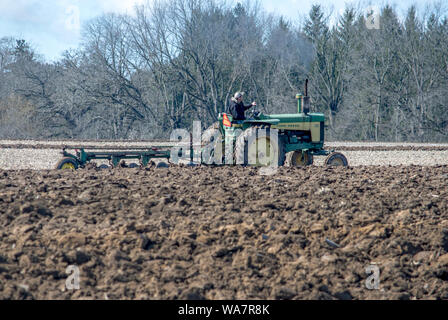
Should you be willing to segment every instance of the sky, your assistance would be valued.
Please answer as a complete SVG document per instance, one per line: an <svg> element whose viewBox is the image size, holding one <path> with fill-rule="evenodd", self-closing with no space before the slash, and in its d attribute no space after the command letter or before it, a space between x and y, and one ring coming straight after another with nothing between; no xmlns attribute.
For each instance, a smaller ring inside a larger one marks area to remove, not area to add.
<svg viewBox="0 0 448 320"><path fill-rule="evenodd" d="M83 24L95 17L108 12L132 14L134 6L143 4L150 0L26 0L0 0L0 37L8 36L27 40L48 61L54 61L60 58L62 52L71 48L75 48L79 45L81 37L80 32ZM284 16L294 21L299 21L300 17L306 15L313 4L321 4L335 17L342 12L346 4L356 4L362 10L370 5L380 7L387 3L395 5L399 13L404 13L409 6L417 3L419 8L424 8L423 4L433 3L433 0L407 0L395 1L379 0L375 1L363 0L359 1L345 0L260 0L262 7L268 12ZM236 0L229 3L239 2Z"/></svg>

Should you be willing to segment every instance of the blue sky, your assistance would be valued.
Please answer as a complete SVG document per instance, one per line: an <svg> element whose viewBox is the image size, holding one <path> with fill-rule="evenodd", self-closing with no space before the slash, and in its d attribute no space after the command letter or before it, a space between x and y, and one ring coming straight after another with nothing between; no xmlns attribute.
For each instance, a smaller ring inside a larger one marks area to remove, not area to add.
<svg viewBox="0 0 448 320"><path fill-rule="evenodd" d="M27 0L0 0L0 38L4 36L11 36L17 38L22 38L32 43L33 47L49 61L58 59L63 51L78 46L80 39L80 26L89 19L107 12L124 13L132 13L134 6L150 0ZM416 1L404 0L400 1L336 0L260 0L262 6L269 12L285 16L297 22L301 15L305 15L314 3L322 4L335 16L342 11L346 4L353 4L361 9L371 5L381 6L387 3L395 5L399 13L404 13L409 6L417 3L422 12L425 4L436 2L431 0L420 0ZM235 0L229 2L234 3L239 2Z"/></svg>

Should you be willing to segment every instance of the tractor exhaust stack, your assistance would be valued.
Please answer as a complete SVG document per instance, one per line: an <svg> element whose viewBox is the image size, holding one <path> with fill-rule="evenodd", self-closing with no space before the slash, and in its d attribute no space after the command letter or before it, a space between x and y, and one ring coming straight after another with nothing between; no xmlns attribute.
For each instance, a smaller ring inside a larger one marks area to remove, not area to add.
<svg viewBox="0 0 448 320"><path fill-rule="evenodd" d="M310 111L310 97L308 95L308 79L306 79L305 84L305 96L303 98L303 113L308 114Z"/></svg>
<svg viewBox="0 0 448 320"><path fill-rule="evenodd" d="M310 97L308 97L308 79L306 79L305 82L305 95L299 94L295 95L298 100L298 113L302 113L306 114L309 113L310 109Z"/></svg>

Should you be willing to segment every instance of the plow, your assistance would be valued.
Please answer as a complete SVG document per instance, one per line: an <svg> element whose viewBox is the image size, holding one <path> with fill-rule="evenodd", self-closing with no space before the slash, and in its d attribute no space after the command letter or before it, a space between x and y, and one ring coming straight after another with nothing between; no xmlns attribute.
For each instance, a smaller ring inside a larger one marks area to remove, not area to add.
<svg viewBox="0 0 448 320"><path fill-rule="evenodd" d="M245 120L233 120L231 115L226 113L218 113L218 121L204 131L198 144L190 135L188 143L176 143L176 145L152 146L122 150L113 150L109 147L90 149L82 146L76 147L64 147L62 151L63 157L56 165L56 169L75 169L82 168L94 160L108 160L110 167L124 166L129 167L145 167L154 159L162 159L173 164L183 161L193 165L233 165L256 166L307 166L312 165L315 156L325 156L325 165L336 166L348 166L347 158L341 153L324 149L325 127L325 114L310 112L310 99L305 82L305 95L297 94L297 113L289 114L274 114L266 115L258 111L252 111L249 117ZM126 165L129 160L138 161L139 164L133 163Z"/></svg>
<svg viewBox="0 0 448 320"><path fill-rule="evenodd" d="M62 151L63 157L56 166L57 169L76 169L84 167L93 160L108 160L111 167L117 167L124 164L124 161L131 160L139 160L139 165L132 163L128 167L138 167L136 166L145 167L153 159L170 159L171 150L164 150L172 147L170 146L153 147L143 148L133 148L133 150L113 151L95 151L100 149L96 146L94 151L85 151L88 149L81 146L79 147L64 147ZM66 151L69 149L75 150L75 153ZM101 148L102 149L108 150L111 148Z"/></svg>

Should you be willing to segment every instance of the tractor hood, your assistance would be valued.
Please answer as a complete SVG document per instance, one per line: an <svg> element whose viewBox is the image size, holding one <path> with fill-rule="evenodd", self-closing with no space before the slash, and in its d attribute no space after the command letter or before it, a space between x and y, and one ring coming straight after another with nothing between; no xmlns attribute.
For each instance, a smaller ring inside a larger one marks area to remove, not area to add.
<svg viewBox="0 0 448 320"><path fill-rule="evenodd" d="M278 119L271 119L268 118L264 119L252 119L244 120L244 123L267 123L273 125L277 124L281 121Z"/></svg>
<svg viewBox="0 0 448 320"><path fill-rule="evenodd" d="M244 122L260 122L267 123L275 125L276 124L286 122L284 123L295 122L324 122L325 118L324 114L320 113L306 113L308 114L300 113L295 113L291 114L275 114L267 115L261 114L255 119L249 119Z"/></svg>

